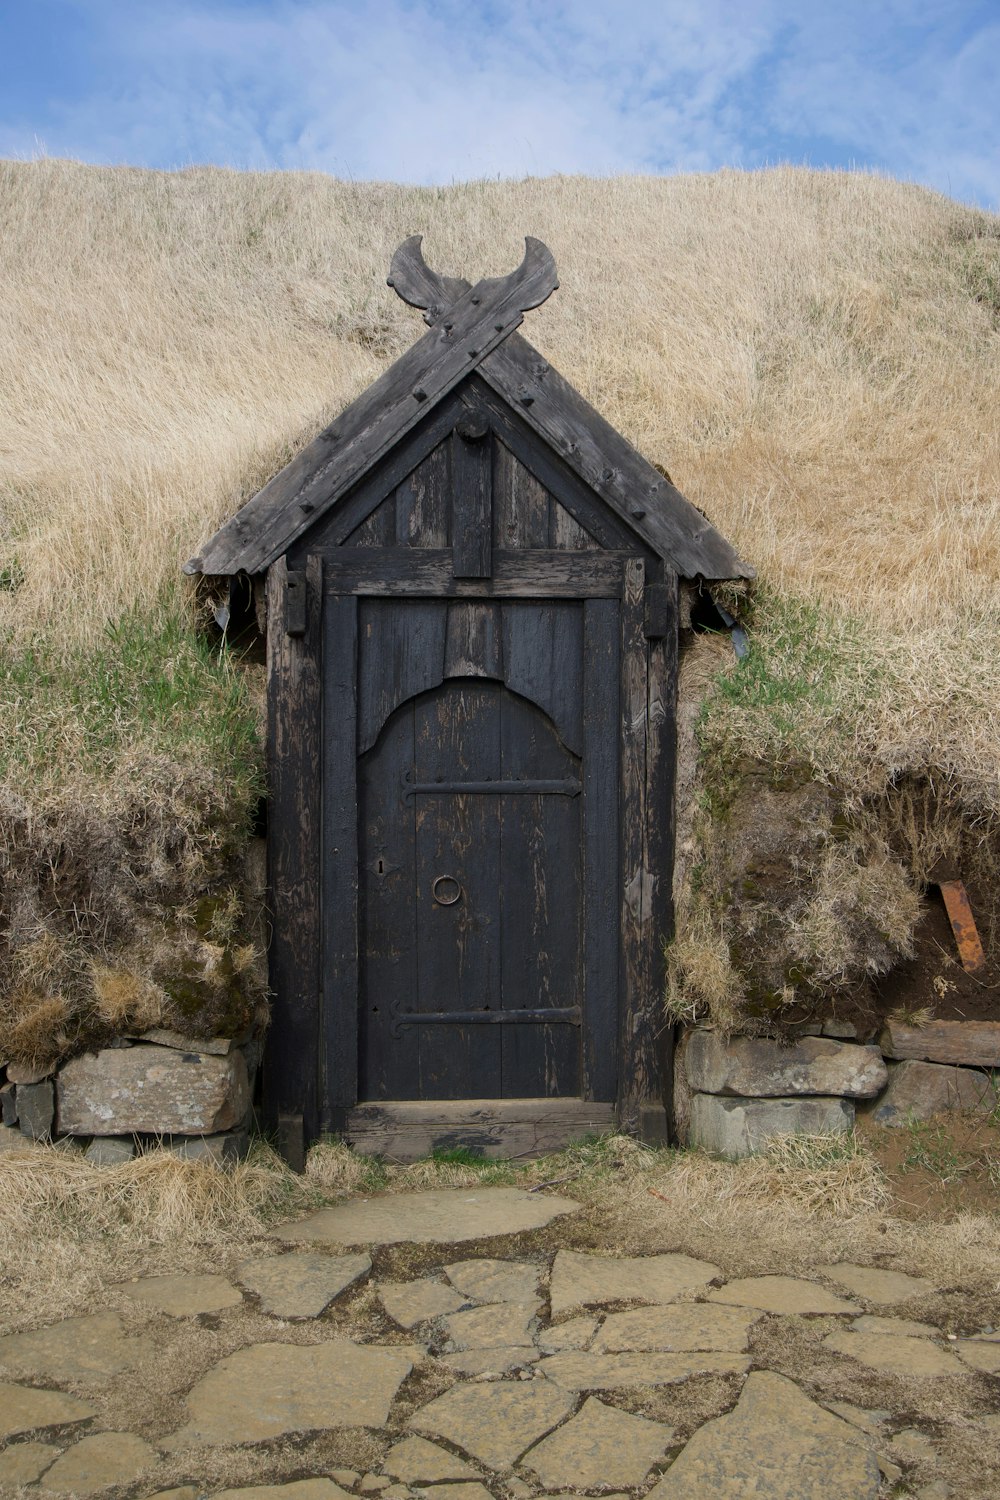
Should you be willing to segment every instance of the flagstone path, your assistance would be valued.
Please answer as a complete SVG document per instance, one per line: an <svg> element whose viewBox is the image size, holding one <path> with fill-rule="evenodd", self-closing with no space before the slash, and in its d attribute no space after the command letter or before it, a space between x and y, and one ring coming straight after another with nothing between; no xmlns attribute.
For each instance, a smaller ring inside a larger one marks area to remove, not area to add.
<svg viewBox="0 0 1000 1500"><path fill-rule="evenodd" d="M726 1281L717 1265L672 1252L634 1258L568 1248L540 1249L509 1260L490 1254L490 1237L530 1234L575 1213L572 1200L502 1188L388 1196L351 1202L274 1231L271 1251L240 1262L232 1273L146 1277L117 1289L147 1320L136 1333L113 1311L103 1311L0 1337L0 1494L187 1500L545 1500L597 1492L606 1500L870 1500L890 1494L948 1500L949 1486L934 1473L938 1450L932 1422L923 1431L912 1410L867 1409L842 1400L821 1402L809 1384L762 1366L756 1352L776 1325L815 1327L817 1350L865 1379L874 1372L926 1383L963 1382L981 1398L986 1381L1000 1400L1000 1335L985 1327L976 1338L947 1336L925 1315L937 1288L890 1268L819 1264L806 1276L769 1275ZM273 1337L251 1337L189 1381L181 1424L160 1433L121 1431L108 1390L164 1348L171 1326L222 1316L273 1330ZM664 1419L672 1391L704 1378L727 1381L728 1408L695 1426ZM379 1459L364 1471L317 1463L315 1438L362 1430ZM381 1279L372 1265L381 1245L444 1246L419 1256L417 1273ZM231 1489L203 1477L231 1455L250 1456L257 1483ZM299 1444L305 1461L289 1470L289 1443ZM462 1244L473 1240L477 1253L460 1258Z"/></svg>

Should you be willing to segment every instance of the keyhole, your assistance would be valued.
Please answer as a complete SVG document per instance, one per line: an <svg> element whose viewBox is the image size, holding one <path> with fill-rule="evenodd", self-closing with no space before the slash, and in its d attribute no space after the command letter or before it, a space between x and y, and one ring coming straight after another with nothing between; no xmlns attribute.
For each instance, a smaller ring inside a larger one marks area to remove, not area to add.
<svg viewBox="0 0 1000 1500"><path fill-rule="evenodd" d="M383 857L379 856L377 861L376 872L380 876L385 874L385 862Z"/></svg>

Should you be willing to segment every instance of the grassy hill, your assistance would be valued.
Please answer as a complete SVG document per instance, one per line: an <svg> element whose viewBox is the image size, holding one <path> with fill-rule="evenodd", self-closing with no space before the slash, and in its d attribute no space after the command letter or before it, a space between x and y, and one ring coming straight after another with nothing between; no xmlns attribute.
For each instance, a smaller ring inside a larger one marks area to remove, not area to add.
<svg viewBox="0 0 1000 1500"><path fill-rule="evenodd" d="M737 666L725 641L701 639L685 661L685 796L670 1004L675 1014L713 1012L722 1023L768 1024L865 987L909 952L925 881L948 866L970 881L987 934L994 933L1000 858L1000 699L996 687L1000 567L1000 220L913 186L869 176L787 169L668 178L558 178L425 189L342 182L315 174L190 170L170 174L45 161L0 164L0 260L5 336L0 342L0 988L0 1052L43 1058L154 1019L212 1030L237 1025L263 1003L261 893L247 832L261 787L259 670L234 662L199 635L199 606L177 570L208 534L420 332L421 322L384 284L391 251L418 230L435 269L474 277L513 269L526 232L542 237L557 257L562 289L525 323L528 338L707 513L759 572L759 585L737 605L751 627L752 654Z"/></svg>

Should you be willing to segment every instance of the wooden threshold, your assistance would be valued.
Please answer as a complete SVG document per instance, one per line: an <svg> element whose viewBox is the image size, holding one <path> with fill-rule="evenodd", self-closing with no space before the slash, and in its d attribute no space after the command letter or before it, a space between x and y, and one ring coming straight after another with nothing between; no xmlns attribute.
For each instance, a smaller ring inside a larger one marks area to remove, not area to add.
<svg viewBox="0 0 1000 1500"><path fill-rule="evenodd" d="M485 1158L531 1158L562 1149L572 1141L616 1129L616 1106L611 1103L594 1103L576 1099L527 1099L495 1100L393 1101L360 1104L348 1112L343 1138L361 1154L382 1156L394 1161L414 1161L437 1151L464 1148Z"/></svg>

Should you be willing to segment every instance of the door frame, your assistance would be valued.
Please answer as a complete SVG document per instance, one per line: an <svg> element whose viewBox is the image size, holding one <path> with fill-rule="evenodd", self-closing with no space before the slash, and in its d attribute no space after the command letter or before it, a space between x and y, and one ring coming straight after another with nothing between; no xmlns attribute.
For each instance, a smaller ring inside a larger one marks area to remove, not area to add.
<svg viewBox="0 0 1000 1500"><path fill-rule="evenodd" d="M672 936L673 809L678 618L678 576L649 559L619 551L495 553L492 579L454 579L447 558L406 549L333 548L305 556L295 573L281 557L267 572L268 648L269 883L273 918L270 964L274 1000L264 1070L266 1117L289 1161L302 1162L305 1146L321 1133L342 1130L357 1087L357 938L356 675L358 599L366 594L439 598L584 599L586 610L604 618L601 652L586 664L617 706L620 731L601 771L592 752L584 775L605 776L618 800L618 834L606 857L617 876L618 898L606 901L602 932L619 949L617 1099L619 1124L648 1138L666 1140L669 1126L672 1033L663 1016L664 942ZM324 705L339 682L345 715L328 738L323 732ZM342 864L333 888L322 877L322 849L337 849ZM336 973L337 991L352 994L352 1006L338 1005L323 977ZM342 1031L327 1023L327 1011L345 1022ZM594 1056L584 1067L592 1077L600 1061Z"/></svg>

